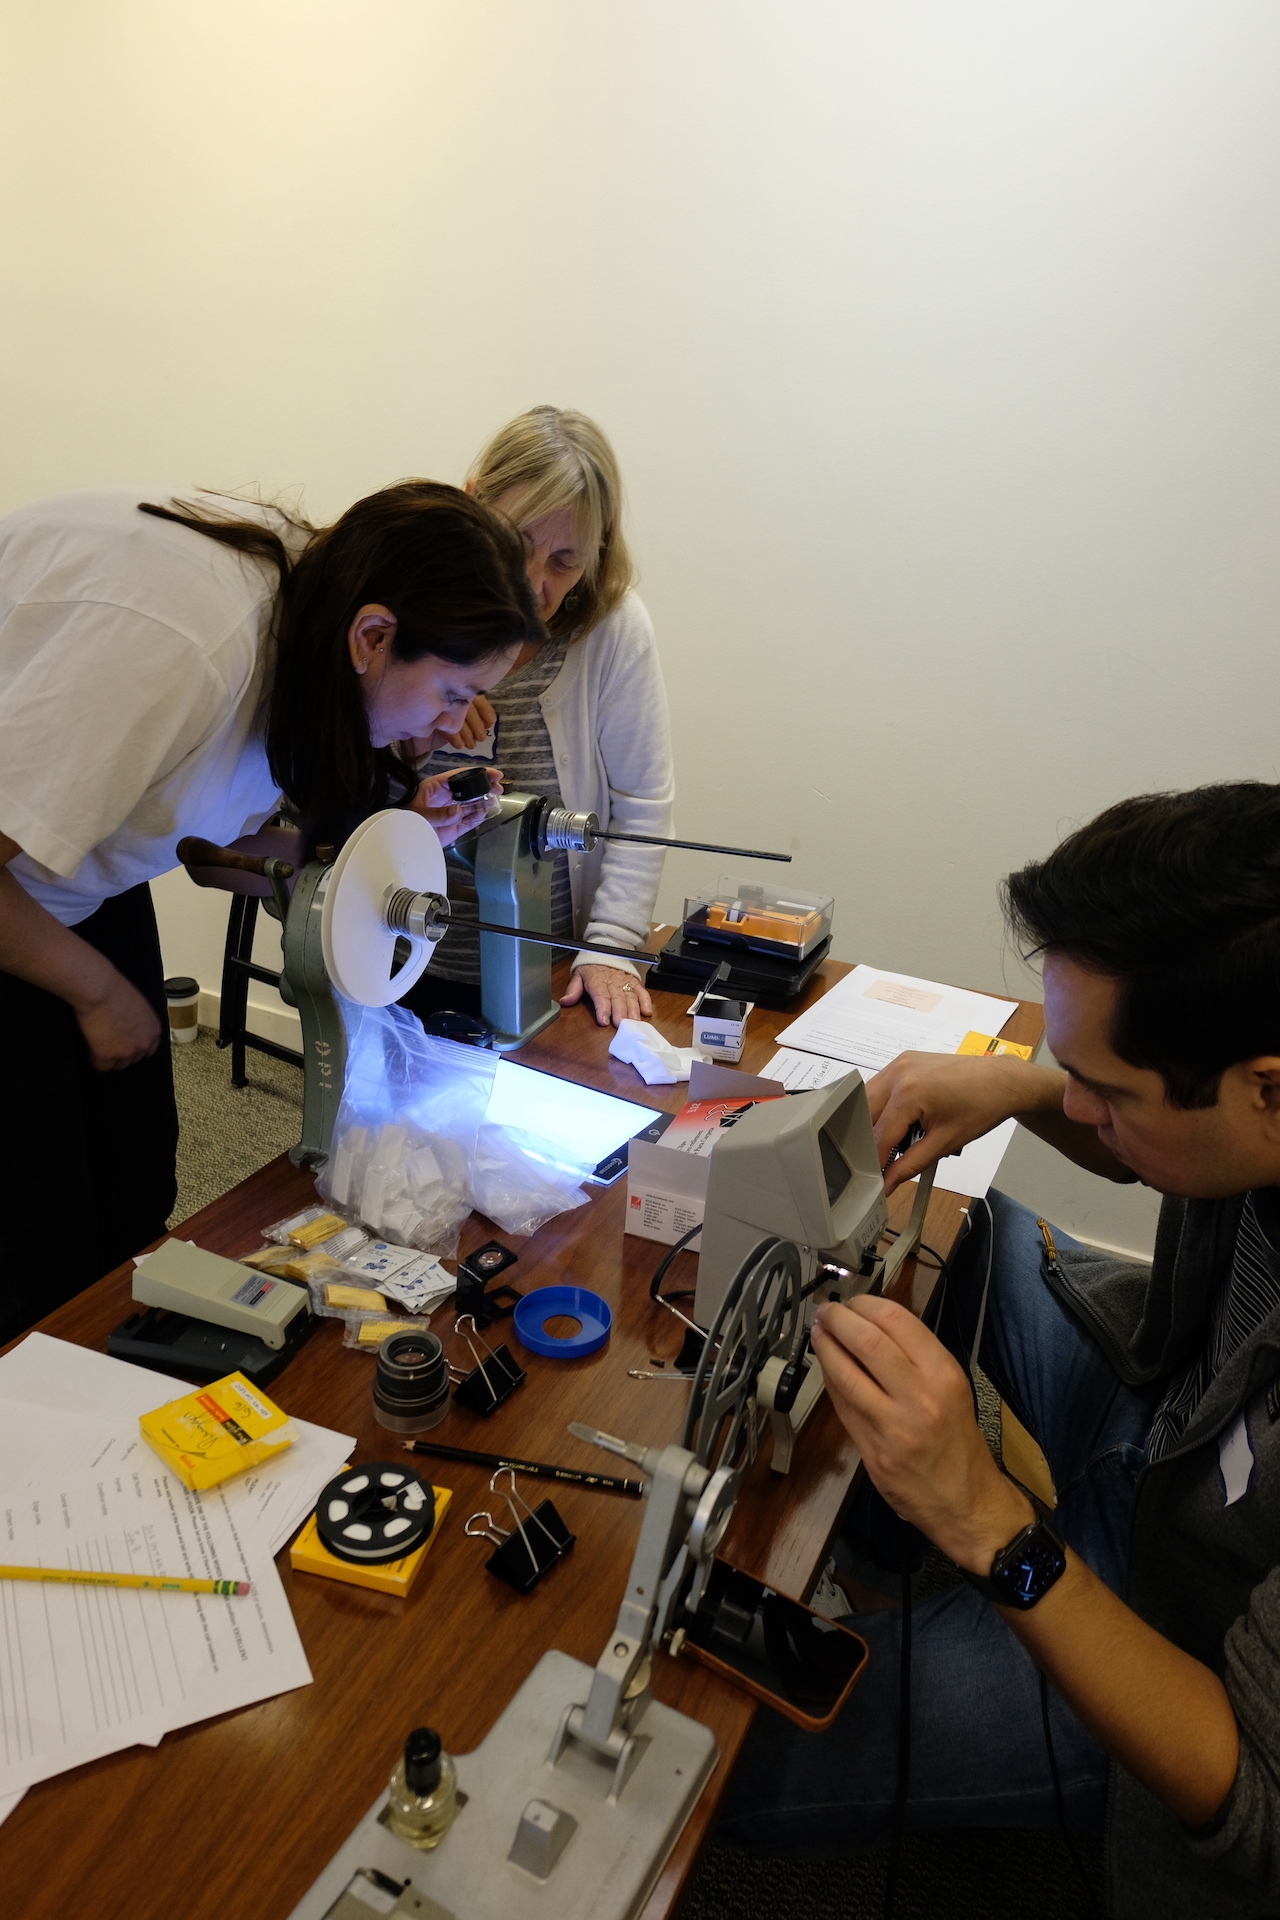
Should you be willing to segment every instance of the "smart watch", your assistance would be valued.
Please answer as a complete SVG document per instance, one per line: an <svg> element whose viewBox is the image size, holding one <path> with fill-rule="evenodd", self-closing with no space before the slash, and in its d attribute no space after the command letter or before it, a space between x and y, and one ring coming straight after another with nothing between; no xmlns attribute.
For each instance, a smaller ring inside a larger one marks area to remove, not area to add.
<svg viewBox="0 0 1280 1920"><path fill-rule="evenodd" d="M1025 1488L1020 1488L1028 1497L1038 1517L1020 1531L1011 1542L996 1554L987 1577L965 1572L965 1579L990 1603L1022 1611L1035 1607L1066 1570L1066 1557L1063 1542L1050 1524L1050 1510Z"/></svg>

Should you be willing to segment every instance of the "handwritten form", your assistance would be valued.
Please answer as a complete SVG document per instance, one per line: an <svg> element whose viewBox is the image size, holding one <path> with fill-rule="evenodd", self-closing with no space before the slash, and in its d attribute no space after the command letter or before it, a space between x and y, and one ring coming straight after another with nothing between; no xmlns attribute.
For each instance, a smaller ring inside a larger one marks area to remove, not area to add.
<svg viewBox="0 0 1280 1920"><path fill-rule="evenodd" d="M860 965L779 1034L780 1049L763 1070L764 1076L782 1080L788 1090L813 1089L830 1083L856 1068L868 1079L906 1050L955 1054L969 1031L996 1036L1018 1003ZM975 1198L987 1194L1014 1133L1016 1121L1009 1120L938 1163L934 1186Z"/></svg>
<svg viewBox="0 0 1280 1920"><path fill-rule="evenodd" d="M296 1444L260 1468L204 1493L191 1492L166 1470L138 1433L136 1416L177 1396L188 1384L35 1333L0 1360L0 1562L252 1582L249 1596L225 1597L0 1581L0 1820L33 1782L125 1746L157 1743L166 1731L310 1683L310 1671L273 1558L351 1452L353 1439L299 1421Z"/></svg>

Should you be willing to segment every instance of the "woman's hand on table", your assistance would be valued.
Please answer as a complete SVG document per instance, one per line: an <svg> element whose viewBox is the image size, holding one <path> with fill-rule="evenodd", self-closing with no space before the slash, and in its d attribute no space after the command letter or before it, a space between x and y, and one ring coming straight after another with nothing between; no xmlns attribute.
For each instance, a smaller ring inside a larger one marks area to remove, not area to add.
<svg viewBox="0 0 1280 1920"><path fill-rule="evenodd" d="M624 1018L652 1017L652 1001L643 984L635 975L621 968L602 964L589 964L574 969L568 989L559 1004L564 1008L573 1006L585 997L593 1008L597 1024L603 1027L619 1025Z"/></svg>

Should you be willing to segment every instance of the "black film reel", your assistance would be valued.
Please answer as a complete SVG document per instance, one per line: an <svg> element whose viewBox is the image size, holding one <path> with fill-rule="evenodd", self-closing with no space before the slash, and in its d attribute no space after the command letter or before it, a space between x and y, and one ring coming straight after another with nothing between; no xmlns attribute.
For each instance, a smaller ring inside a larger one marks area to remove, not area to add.
<svg viewBox="0 0 1280 1920"><path fill-rule="evenodd" d="M316 1505L317 1530L323 1546L338 1558L359 1564L379 1564L398 1560L414 1552L429 1537L434 1523L434 1498L431 1487L414 1469L396 1463L376 1462L351 1467L326 1485Z"/></svg>

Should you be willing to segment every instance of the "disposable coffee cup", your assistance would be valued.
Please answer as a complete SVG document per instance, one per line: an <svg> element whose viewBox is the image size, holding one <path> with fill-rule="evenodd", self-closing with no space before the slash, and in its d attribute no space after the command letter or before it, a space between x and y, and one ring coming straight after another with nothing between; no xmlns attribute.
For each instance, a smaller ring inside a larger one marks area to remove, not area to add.
<svg viewBox="0 0 1280 1920"><path fill-rule="evenodd" d="M192 1043L198 1038L199 1016L199 984L193 977L180 976L165 979L164 985L167 1002L171 1042Z"/></svg>

